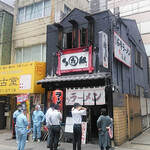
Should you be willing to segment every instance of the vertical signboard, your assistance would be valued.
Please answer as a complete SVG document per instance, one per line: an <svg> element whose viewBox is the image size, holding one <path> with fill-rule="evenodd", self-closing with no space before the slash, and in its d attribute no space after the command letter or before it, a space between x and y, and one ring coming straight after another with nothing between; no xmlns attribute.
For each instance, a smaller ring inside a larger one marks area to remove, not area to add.
<svg viewBox="0 0 150 150"><path fill-rule="evenodd" d="M116 58L123 63L129 67L131 67L131 49L124 41L115 31L114 34L114 57Z"/></svg>
<svg viewBox="0 0 150 150"><path fill-rule="evenodd" d="M102 31L100 31L99 34L99 60L100 66L101 64L104 68L108 68L108 38L107 34Z"/></svg>

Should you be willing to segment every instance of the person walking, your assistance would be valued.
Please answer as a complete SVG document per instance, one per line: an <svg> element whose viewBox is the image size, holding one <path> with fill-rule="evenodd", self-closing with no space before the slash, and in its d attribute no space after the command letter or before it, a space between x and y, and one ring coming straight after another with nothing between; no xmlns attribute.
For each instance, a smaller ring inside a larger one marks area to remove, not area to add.
<svg viewBox="0 0 150 150"><path fill-rule="evenodd" d="M110 138L108 132L109 129L111 124L111 118L108 116L105 108L102 108L101 110L101 114L98 119L97 121L97 125L99 138L99 146L101 150L105 150L103 149L109 150L111 144L110 143Z"/></svg>
<svg viewBox="0 0 150 150"><path fill-rule="evenodd" d="M57 104L56 106L55 104L54 109L52 109L52 111L49 117L49 121L51 126L51 130L50 145L50 150L53 150L54 147L54 150L57 150L59 140L60 132L60 122L62 119L62 115L58 108L59 108Z"/></svg>
<svg viewBox="0 0 150 150"><path fill-rule="evenodd" d="M33 143L37 137L38 141L39 142L40 142L41 134L41 125L43 121L44 123L44 113L41 111L40 106L41 105L36 105L35 107L35 111L34 111L32 116L33 126Z"/></svg>
<svg viewBox="0 0 150 150"><path fill-rule="evenodd" d="M46 117L46 125L48 129L48 133L47 144L47 148L50 148L50 144L51 130L51 125L49 121L49 117L54 108L55 104L53 102L52 104L51 102L50 107L47 111L45 115Z"/></svg>
<svg viewBox="0 0 150 150"><path fill-rule="evenodd" d="M21 114L17 116L16 122L16 126L18 138L18 141L17 150L24 150L25 144L26 144L27 134L27 127L29 124L27 120L27 119L26 115L27 111L25 108Z"/></svg>
<svg viewBox="0 0 150 150"><path fill-rule="evenodd" d="M74 125L73 126L73 150L76 150L76 146L77 148L77 150L82 150L81 149L81 141L82 129L82 125L81 127L82 123L82 115L83 115L85 114L87 109L85 107L81 107L79 103L75 103L73 108L72 109L72 116Z"/></svg>
<svg viewBox="0 0 150 150"><path fill-rule="evenodd" d="M18 144L18 137L17 133L16 122L17 116L21 114L22 112L22 105L20 103L18 106L17 104L17 109L13 114L14 125L15 129L16 141Z"/></svg>

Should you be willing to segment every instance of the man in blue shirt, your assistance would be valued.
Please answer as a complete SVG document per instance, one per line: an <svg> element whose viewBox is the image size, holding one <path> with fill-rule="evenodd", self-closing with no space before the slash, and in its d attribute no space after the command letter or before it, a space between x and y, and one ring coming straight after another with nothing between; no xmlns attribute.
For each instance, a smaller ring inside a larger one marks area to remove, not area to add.
<svg viewBox="0 0 150 150"><path fill-rule="evenodd" d="M18 144L18 139L16 126L16 122L17 116L21 114L22 112L22 105L20 104L16 106L19 108L13 113L13 117L15 129L16 139L16 140Z"/></svg>
<svg viewBox="0 0 150 150"><path fill-rule="evenodd" d="M16 150L24 150L25 144L26 144L27 134L27 127L29 124L27 120L26 114L27 112L27 110L23 110L23 112L19 115L17 116L16 123L17 132L18 138L18 149Z"/></svg>
<svg viewBox="0 0 150 150"><path fill-rule="evenodd" d="M44 114L41 110L39 105L36 105L35 107L35 111L34 111L32 116L33 126L33 141L35 141L36 135L37 132L37 136L38 142L40 142L41 134L41 123L44 122Z"/></svg>

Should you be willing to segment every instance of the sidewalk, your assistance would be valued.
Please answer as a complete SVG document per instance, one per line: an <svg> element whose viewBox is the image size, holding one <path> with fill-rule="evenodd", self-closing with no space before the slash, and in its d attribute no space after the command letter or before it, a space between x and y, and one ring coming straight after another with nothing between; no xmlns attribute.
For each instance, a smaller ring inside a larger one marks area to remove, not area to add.
<svg viewBox="0 0 150 150"><path fill-rule="evenodd" d="M148 129L139 136L131 141L128 141L122 145L118 147L114 147L109 150L150 150L150 129ZM9 130L0 130L0 150L17 150L17 145L16 140L12 139L11 138L11 131ZM46 146L46 141L43 141L39 143L35 142L30 142L26 143L25 150L49 150ZM82 145L82 150L100 150L98 144L84 144L86 145ZM59 143L61 144L58 148L58 150L72 150L72 143L68 143L64 142L66 143Z"/></svg>

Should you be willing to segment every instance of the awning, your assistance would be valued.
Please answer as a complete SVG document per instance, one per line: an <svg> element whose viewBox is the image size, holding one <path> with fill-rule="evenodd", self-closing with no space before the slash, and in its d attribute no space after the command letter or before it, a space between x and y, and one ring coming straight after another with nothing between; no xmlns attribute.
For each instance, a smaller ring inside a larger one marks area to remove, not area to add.
<svg viewBox="0 0 150 150"><path fill-rule="evenodd" d="M102 73L86 74L75 75L59 76L48 76L41 80L35 82L38 84L50 83L59 82L75 81L86 80L91 80L104 79L109 78L111 74L109 73L111 72L102 72Z"/></svg>

